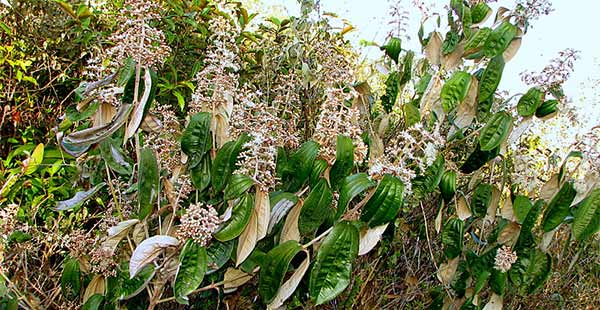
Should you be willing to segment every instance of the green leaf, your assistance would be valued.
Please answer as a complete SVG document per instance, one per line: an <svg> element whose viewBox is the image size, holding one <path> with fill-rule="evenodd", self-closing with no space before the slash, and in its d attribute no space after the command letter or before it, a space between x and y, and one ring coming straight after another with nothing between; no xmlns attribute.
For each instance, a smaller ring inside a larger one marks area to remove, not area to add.
<svg viewBox="0 0 600 310"><path fill-rule="evenodd" d="M403 62L402 75L399 82L400 86L404 85L411 80L414 55L415 55L413 51L407 51L404 57Z"/></svg>
<svg viewBox="0 0 600 310"><path fill-rule="evenodd" d="M492 13L492 9L484 2L480 2L471 7L472 23L477 24L483 22Z"/></svg>
<svg viewBox="0 0 600 310"><path fill-rule="evenodd" d="M139 211L138 218L142 220L152 213L153 208L159 192L159 176L158 165L153 150L144 147L140 152L138 179L139 188L138 193L138 199Z"/></svg>
<svg viewBox="0 0 600 310"><path fill-rule="evenodd" d="M585 240L600 230L600 189L594 189L578 206L574 214L574 220L572 224L572 231L573 237L579 241Z"/></svg>
<svg viewBox="0 0 600 310"><path fill-rule="evenodd" d="M401 39L396 37L391 37L393 38L390 38L386 45L382 46L380 49L385 51L386 55L392 59L395 63L398 63L400 52L402 51L401 44Z"/></svg>
<svg viewBox="0 0 600 310"><path fill-rule="evenodd" d="M31 154L24 162L24 169L23 174L26 175L30 175L36 171L41 163L42 163L44 156L44 145L40 143L35 148Z"/></svg>
<svg viewBox="0 0 600 310"><path fill-rule="evenodd" d="M133 297L139 294L143 290L145 289L148 284L154 276L156 271L154 264L148 264L139 271L136 276L130 279L129 275L129 271L127 268L121 273L120 280L120 289L118 292L120 300L125 300Z"/></svg>
<svg viewBox="0 0 600 310"><path fill-rule="evenodd" d="M220 242L217 240L213 240L207 249L208 264L208 269L206 274L210 274L216 272L226 264L233 253L234 245L233 241L224 242Z"/></svg>
<svg viewBox="0 0 600 310"><path fill-rule="evenodd" d="M92 188L86 191L80 191L75 194L72 198L63 201L59 201L55 209L58 211L64 211L76 208L81 206L86 201L94 195L107 184L103 182L98 184Z"/></svg>
<svg viewBox="0 0 600 310"><path fill-rule="evenodd" d="M549 277L551 272L552 260L550 255L541 251L538 249L532 249L528 256L520 257L510 270L509 275L511 279L519 288L521 295L528 295L533 293L544 284Z"/></svg>
<svg viewBox="0 0 600 310"><path fill-rule="evenodd" d="M462 253L463 244L464 226L464 222L457 218L449 218L445 224L442 230L442 234L441 239L444 246L444 254L449 260L454 258L458 256Z"/></svg>
<svg viewBox="0 0 600 310"><path fill-rule="evenodd" d="M337 189L341 180L345 177L350 174L354 164L354 149L352 139L346 136L339 135L337 136L336 151L336 160L330 172L330 179L331 185L333 189Z"/></svg>
<svg viewBox="0 0 600 310"><path fill-rule="evenodd" d="M492 267L492 271L491 276L489 280L490 288L495 294L503 296L504 294L506 283L507 278L507 274L506 272L502 272Z"/></svg>
<svg viewBox="0 0 600 310"><path fill-rule="evenodd" d="M435 161L425 170L424 174L417 177L413 179L413 187L415 191L420 197L424 197L428 194L434 191L438 186L444 173L445 160L442 155L438 155Z"/></svg>
<svg viewBox="0 0 600 310"><path fill-rule="evenodd" d="M403 195L404 185L399 179L387 173L380 182L374 193L364 206L361 215L361 220L368 223L369 227L376 227L391 221L395 218L403 203Z"/></svg>
<svg viewBox="0 0 600 310"><path fill-rule="evenodd" d="M387 113L391 112L396 102L399 91L400 80L400 76L399 72L395 71L389 74L385 82L386 90L385 94L381 96L381 102L382 106Z"/></svg>
<svg viewBox="0 0 600 310"><path fill-rule="evenodd" d="M480 133L479 142L482 151L490 151L500 146L507 139L510 132L512 128L513 120L509 114L505 112L498 112L492 116L492 117L482 129Z"/></svg>
<svg viewBox="0 0 600 310"><path fill-rule="evenodd" d="M570 207L577 193L574 187L573 182L566 182L561 188L548 205L542 221L542 227L545 233L551 231L560 225L564 220L569 213Z"/></svg>
<svg viewBox="0 0 600 310"><path fill-rule="evenodd" d="M179 258L179 265L175 276L174 287L174 295L177 302L184 304L188 304L188 295L199 287L207 270L207 253L205 248L195 243L192 239L188 239L181 251Z"/></svg>
<svg viewBox="0 0 600 310"><path fill-rule="evenodd" d="M445 38L442 44L442 53L443 55L447 55L453 52L456 48L460 38L459 34L455 31L453 30L449 30L446 34Z"/></svg>
<svg viewBox="0 0 600 310"><path fill-rule="evenodd" d="M516 196L513 203L513 207L514 213L519 223L522 224L525 220L529 212L533 206L533 205L529 198L525 196L519 195L517 196Z"/></svg>
<svg viewBox="0 0 600 310"><path fill-rule="evenodd" d="M482 49L486 42L492 31L489 27L485 27L480 29L473 35L469 39L466 43L464 48L465 52L465 55L470 55L474 54L478 52Z"/></svg>
<svg viewBox="0 0 600 310"><path fill-rule="evenodd" d="M212 167L212 161L210 156L204 156L198 165L191 169L190 174L192 182L195 188L199 191L203 191L210 185L212 177L211 169Z"/></svg>
<svg viewBox="0 0 600 310"><path fill-rule="evenodd" d="M421 121L420 109L415 104L409 103L405 103L407 104L402 105L402 108L406 124L409 128L413 126Z"/></svg>
<svg viewBox="0 0 600 310"><path fill-rule="evenodd" d="M289 167L289 172L293 178L292 179L289 186L288 191L293 192L297 191L306 181L310 175L314 163L319 151L319 144L313 140L309 140L302 145L296 152L291 155L288 163Z"/></svg>
<svg viewBox="0 0 600 310"><path fill-rule="evenodd" d="M500 82L505 64L503 57L500 55L491 59L483 73L483 74L480 80L478 92L478 103L484 102L490 98L492 98Z"/></svg>
<svg viewBox="0 0 600 310"><path fill-rule="evenodd" d="M456 71L449 80L448 79L442 88L441 93L441 103L444 110L447 113L453 109L461 102L464 100L468 92L471 82L471 76L469 73L462 71Z"/></svg>
<svg viewBox="0 0 600 310"><path fill-rule="evenodd" d="M471 200L471 210L474 216L480 217L484 217L491 202L493 193L493 186L489 184L485 183L481 183L476 187Z"/></svg>
<svg viewBox="0 0 600 310"><path fill-rule="evenodd" d="M84 120L94 115L98 109L100 105L100 101L94 101L90 103L81 111L78 111L76 107L75 106L71 106L67 108L66 115L67 119L72 122L75 122Z"/></svg>
<svg viewBox="0 0 600 310"><path fill-rule="evenodd" d="M125 61L123 66L122 67L119 71L117 78L117 86L122 87L126 86L134 75L136 70L136 62L130 57L128 57Z"/></svg>
<svg viewBox="0 0 600 310"><path fill-rule="evenodd" d="M521 249L528 248L534 245L535 243L534 237L532 231L537 222L543 206L545 204L543 200L538 200L531 208L527 214L521 226L519 237L515 249Z"/></svg>
<svg viewBox="0 0 600 310"><path fill-rule="evenodd" d="M345 211L349 203L357 196L361 193L370 188L374 187L376 184L375 182L371 181L366 173L359 173L357 174L351 175L343 179L340 186L338 204L335 219L339 219Z"/></svg>
<svg viewBox="0 0 600 310"><path fill-rule="evenodd" d="M289 240L275 247L268 252L264 258L261 264L259 279L258 291L265 303L270 303L276 295L278 290L283 283L286 274L289 268L291 261L302 248L297 241Z"/></svg>
<svg viewBox="0 0 600 310"><path fill-rule="evenodd" d="M240 153L245 143L249 142L249 135L243 134L235 141L230 141L224 144L217 152L213 162L211 176L212 174L211 182L215 191L219 192L225 187L232 173L236 168L239 153Z"/></svg>
<svg viewBox="0 0 600 310"><path fill-rule="evenodd" d="M210 132L211 118L211 114L207 112L201 112L192 116L189 123L182 136L181 143L181 150L189 157L188 162L189 167L193 168L200 163L205 154L212 148L212 137Z"/></svg>
<svg viewBox="0 0 600 310"><path fill-rule="evenodd" d="M61 290L64 296L69 299L72 300L78 297L81 288L80 271L80 266L78 260L74 258L68 257L63 263L63 269L61 277Z"/></svg>
<svg viewBox="0 0 600 310"><path fill-rule="evenodd" d="M224 192L224 200L231 200L239 197L243 195L248 189L254 185L254 180L248 176L241 174L232 175L226 188Z"/></svg>
<svg viewBox="0 0 600 310"><path fill-rule="evenodd" d="M325 220L329 218L332 214L331 204L333 199L333 194L325 179L321 179L311 191L305 201L298 220L298 226L299 230L302 235L308 235L314 233Z"/></svg>
<svg viewBox="0 0 600 310"><path fill-rule="evenodd" d="M100 294L94 294L86 301L82 308L82 310L99 310L104 300L104 296Z"/></svg>
<svg viewBox="0 0 600 310"><path fill-rule="evenodd" d="M540 88L534 87L527 91L520 99L517 105L518 114L524 117L528 117L534 115L536 111L544 101L545 94Z"/></svg>
<svg viewBox="0 0 600 310"><path fill-rule="evenodd" d="M502 56L502 54L517 34L517 27L506 21L492 31L490 35L486 41L484 47L484 52L485 56L490 58L498 56Z"/></svg>
<svg viewBox="0 0 600 310"><path fill-rule="evenodd" d="M316 159L313 164L312 169L310 174L310 178L309 183L311 187L313 187L318 183L326 169L330 166L329 165L327 161L323 159Z"/></svg>
<svg viewBox="0 0 600 310"><path fill-rule="evenodd" d="M221 228L214 236L218 240L223 241L228 241L233 239L239 236L243 231L249 221L253 206L254 206L254 200L251 194L245 194L233 208L232 213L230 218Z"/></svg>
<svg viewBox="0 0 600 310"><path fill-rule="evenodd" d="M120 147L114 143L111 139L105 139L100 145L100 151L103 159L109 167L113 171L121 175L126 175L128 176L132 174L132 168L131 164L127 161L125 155Z"/></svg>
<svg viewBox="0 0 600 310"><path fill-rule="evenodd" d="M460 171L466 174L469 174L480 169L482 167L488 162L498 156L500 150L500 146L490 151L482 151L478 142L476 148L469 156L460 168Z"/></svg>
<svg viewBox="0 0 600 310"><path fill-rule="evenodd" d="M311 273L309 283L309 289L310 295L317 305L325 303L333 299L342 292L349 285L352 272L352 265L358 253L359 241L359 232L355 225L349 222L340 222L333 227L333 229L324 240L318 251Z"/></svg>

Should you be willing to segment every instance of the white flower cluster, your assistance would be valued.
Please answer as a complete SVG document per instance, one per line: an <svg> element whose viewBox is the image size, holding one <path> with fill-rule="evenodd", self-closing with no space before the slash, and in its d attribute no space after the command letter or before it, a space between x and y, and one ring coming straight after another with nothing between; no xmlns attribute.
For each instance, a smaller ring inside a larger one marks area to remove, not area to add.
<svg viewBox="0 0 600 310"><path fill-rule="evenodd" d="M510 270L511 266L517 261L518 257L516 253L508 246L503 246L498 249L495 257L494 264L494 269L498 270L502 272L506 272Z"/></svg>
<svg viewBox="0 0 600 310"><path fill-rule="evenodd" d="M221 222L217 212L211 205L204 205L200 203L190 205L180 220L180 224L178 228L177 235L183 240L191 238L200 246L207 246L212 238L212 234L217 231Z"/></svg>
<svg viewBox="0 0 600 310"><path fill-rule="evenodd" d="M577 59L579 59L579 51L570 48L559 52L559 56L551 60L549 65L545 67L540 73L530 72L523 72L520 74L522 80L525 84L538 86L547 91L563 84L567 81L574 69L574 64Z"/></svg>
<svg viewBox="0 0 600 310"><path fill-rule="evenodd" d="M158 12L160 9L160 5L154 1L142 0L127 0L124 4L123 14L118 17L121 24L121 30L111 36L110 40L116 44L108 51L108 55L112 57L117 63L123 64L128 57L132 57L136 62L144 67L155 67L161 65L166 59L171 51L170 47L165 43L165 37L162 31L151 27L147 22L161 18Z"/></svg>
<svg viewBox="0 0 600 310"><path fill-rule="evenodd" d="M409 195L412 191L411 182L416 176L416 171L423 171L434 162L438 155L440 149L445 143L445 138L440 134L439 127L436 127L430 132L420 124L416 124L399 133L386 144L384 155L375 159L370 163L369 174L373 179L380 179L386 174L390 174L399 178L405 184L405 195Z"/></svg>
<svg viewBox="0 0 600 310"><path fill-rule="evenodd" d="M354 98L356 94L354 92L346 93L342 88L330 88L326 90L327 95L326 101L323 103L313 137L321 146L320 151L320 156L331 164L335 163L336 153L337 135L343 135L353 139L354 151L354 161L358 163L363 161L366 156L367 148L360 135L362 131L359 125L360 112L358 108L346 107L346 101Z"/></svg>

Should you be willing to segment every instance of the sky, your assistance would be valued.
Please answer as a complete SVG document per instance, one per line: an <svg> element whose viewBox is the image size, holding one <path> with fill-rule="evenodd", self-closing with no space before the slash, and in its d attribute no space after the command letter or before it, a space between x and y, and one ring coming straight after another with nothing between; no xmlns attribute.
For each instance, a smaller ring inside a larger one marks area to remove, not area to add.
<svg viewBox="0 0 600 310"><path fill-rule="evenodd" d="M581 58L575 63L575 71L564 87L566 93L586 116L592 125L600 124L600 92L597 88L600 84L600 41L595 33L600 27L600 19L597 14L600 10L600 0L552 0L552 6L555 10L550 15L544 16L532 22L532 26L525 35L520 49L515 58L506 65L504 76L513 78L504 78L499 86L499 90L507 90L513 93L524 93L528 88L518 77L522 71L541 71L562 49L571 48L580 51ZM382 55L377 47L360 48L358 43L362 40L373 41L382 45L391 26L388 25L390 0L321 0L322 12L333 12L348 20L356 29L347 36L365 57L376 59ZM410 42L403 42L403 46L416 51L421 49L416 35L420 24L421 14L410 0L402 0L401 4L409 12L408 33L411 37ZM265 7L276 7L270 11L278 14L299 15L299 6L297 0L260 0ZM433 11L443 12L443 8L449 1L424 0L433 7ZM515 5L515 0L500 0L490 5L495 9L500 5L512 9ZM425 28L426 34L434 29L432 24ZM441 23L445 22L444 15Z"/></svg>

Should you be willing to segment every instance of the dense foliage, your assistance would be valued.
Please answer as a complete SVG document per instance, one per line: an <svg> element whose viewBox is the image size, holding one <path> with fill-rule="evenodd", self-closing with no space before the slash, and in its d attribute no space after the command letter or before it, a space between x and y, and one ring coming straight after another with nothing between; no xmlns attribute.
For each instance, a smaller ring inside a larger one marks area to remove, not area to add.
<svg viewBox="0 0 600 310"><path fill-rule="evenodd" d="M429 247L427 257L436 267L437 283L428 288L427 308L501 309L506 296L529 296L545 285L558 254L548 250L555 244L582 249L596 240L600 225L600 153L596 128L541 175L517 162L518 154L531 148L523 132L531 123L547 121L568 108L562 88L577 54L566 50L554 79L528 75L532 88L511 96L497 91L506 63L515 57L531 21L548 10L519 3L514 9L500 8L495 14L485 1L450 1L445 27L440 19L424 18L419 35L422 51L404 50L399 33L380 46L385 74L358 80L362 67L344 35L352 29L331 27L332 15L321 15L312 1L302 1L302 16L259 21L241 3L230 1L165 1L125 0L91 7L58 1L50 8L68 30L61 39L77 47L64 50L51 46L44 50L18 34L20 18L3 22L1 93L12 111L35 113L31 103L46 102L60 107L52 111L53 131L18 136L18 121L12 112L11 128L2 126L3 134L13 135L1 166L0 305L10 308L152 309L187 304L197 308L216 308L226 295L247 286L258 296L257 308L308 307L331 304L350 287L357 258L366 256L384 238L417 214ZM64 70L54 85L52 70L41 76L30 66L44 64L30 50L71 59L77 69ZM35 8L38 2L16 2L3 16L17 16L19 7ZM35 86L59 85L52 95ZM544 180L541 187L529 187L531 177ZM379 79L385 83L370 86L368 82ZM567 229L568 237L555 237ZM435 27L426 36L425 27Z"/></svg>

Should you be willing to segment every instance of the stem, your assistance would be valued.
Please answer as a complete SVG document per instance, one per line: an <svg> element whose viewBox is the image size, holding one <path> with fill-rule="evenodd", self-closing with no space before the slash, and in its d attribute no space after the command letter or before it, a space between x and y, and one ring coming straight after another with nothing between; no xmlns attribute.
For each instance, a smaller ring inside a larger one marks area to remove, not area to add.
<svg viewBox="0 0 600 310"><path fill-rule="evenodd" d="M321 239L331 232L333 229L333 227L330 227L330 228L314 239L312 240L308 243L302 246L305 250L307 248Z"/></svg>

